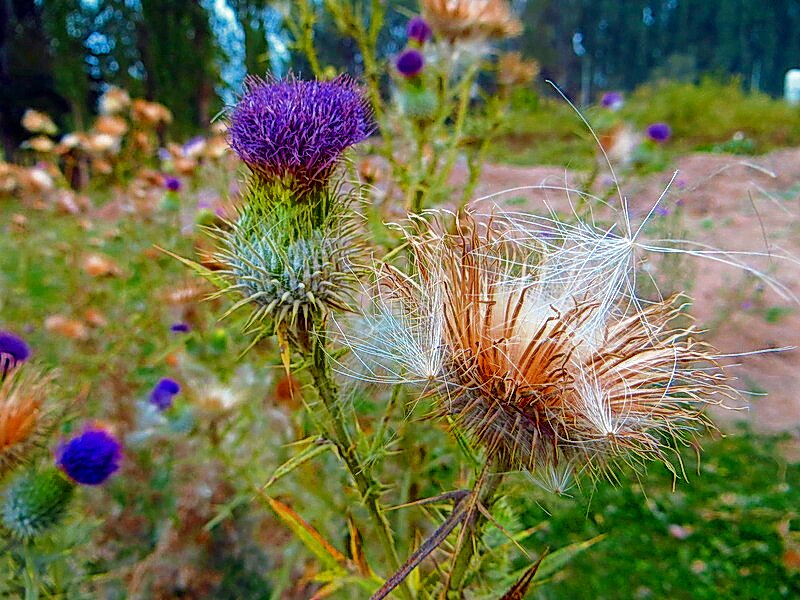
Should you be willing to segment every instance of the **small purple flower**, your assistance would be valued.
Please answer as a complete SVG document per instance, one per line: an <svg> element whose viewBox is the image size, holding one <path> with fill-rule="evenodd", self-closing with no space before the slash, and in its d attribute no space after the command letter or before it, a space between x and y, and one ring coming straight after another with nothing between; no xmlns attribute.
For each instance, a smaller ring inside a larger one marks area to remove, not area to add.
<svg viewBox="0 0 800 600"><path fill-rule="evenodd" d="M191 329L188 323L178 322L171 325L170 330L175 333L188 333Z"/></svg>
<svg viewBox="0 0 800 600"><path fill-rule="evenodd" d="M409 78L417 76L423 69L425 62L422 53L418 50L411 48L404 50L396 59L395 64L399 73L405 77Z"/></svg>
<svg viewBox="0 0 800 600"><path fill-rule="evenodd" d="M56 464L71 479L77 483L87 485L99 485L106 481L114 472L118 470L122 455L120 442L110 433L104 429L94 427L86 429L83 433L60 446L56 452Z"/></svg>
<svg viewBox="0 0 800 600"><path fill-rule="evenodd" d="M623 96L620 92L612 91L613 92L608 92L603 95L601 101L601 106L610 110L615 111L619 109L623 106L624 102Z"/></svg>
<svg viewBox="0 0 800 600"><path fill-rule="evenodd" d="M150 395L150 403L154 405L160 412L168 409L172 406L174 396L180 392L180 385L174 380L167 378L162 378L155 386Z"/></svg>
<svg viewBox="0 0 800 600"><path fill-rule="evenodd" d="M10 358L13 363L24 362L30 355L30 349L24 340L18 336L10 332L4 331L0 331L0 355L5 355Z"/></svg>
<svg viewBox="0 0 800 600"><path fill-rule="evenodd" d="M420 16L415 16L407 23L407 35L409 39L421 44L423 44L432 37L432 30L426 21Z"/></svg>
<svg viewBox="0 0 800 600"><path fill-rule="evenodd" d="M183 155L191 158L202 152L206 144L205 138L201 136L195 136L184 143L181 149Z"/></svg>
<svg viewBox="0 0 800 600"><path fill-rule="evenodd" d="M171 176L166 176L164 179L164 186L167 190L173 192L177 192L181 190L182 185L181 181L177 177Z"/></svg>
<svg viewBox="0 0 800 600"><path fill-rule="evenodd" d="M654 213L658 216L665 217L669 215L670 213L669 209L666 207L660 205L655 208Z"/></svg>
<svg viewBox="0 0 800 600"><path fill-rule="evenodd" d="M667 142L670 138L672 134L671 128L667 123L659 122L650 125L647 129L647 134L648 138L657 143L661 144Z"/></svg>
<svg viewBox="0 0 800 600"><path fill-rule="evenodd" d="M251 169L268 179L290 179L301 187L312 187L326 184L346 149L366 139L374 130L371 108L363 92L354 80L344 75L330 81L303 81L291 77L285 80L248 78L244 93L230 114L229 139L230 146Z"/></svg>

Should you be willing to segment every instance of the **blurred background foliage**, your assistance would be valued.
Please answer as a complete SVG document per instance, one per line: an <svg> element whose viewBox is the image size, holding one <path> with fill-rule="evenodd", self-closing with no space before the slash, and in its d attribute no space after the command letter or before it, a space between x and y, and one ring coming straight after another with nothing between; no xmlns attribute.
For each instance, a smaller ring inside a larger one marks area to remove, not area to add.
<svg viewBox="0 0 800 600"><path fill-rule="evenodd" d="M36 108L53 115L64 130L82 128L95 110L98 97L109 83L165 104L176 116L170 135L183 138L206 127L226 102L231 101L246 73L310 71L301 53L292 48L285 21L290 2L283 0L206 0L195 2L180 0L8 0L0 3L0 132L7 157L25 136L18 123L26 108ZM552 79L571 97L585 105L605 89L628 90L663 79L695 84L709 74L722 81L734 76L737 87L774 96L781 94L785 70L793 67L800 50L800 0L775 0L765 3L736 0L628 0L518 0L513 3L527 30L506 46L540 62L543 79ZM362 58L351 40L340 35L320 1L314 33L321 62L355 74L362 70ZM378 43L379 58L388 59L402 47L405 23L417 3L409 0L390 0L387 25ZM538 91L553 95L540 81Z"/></svg>

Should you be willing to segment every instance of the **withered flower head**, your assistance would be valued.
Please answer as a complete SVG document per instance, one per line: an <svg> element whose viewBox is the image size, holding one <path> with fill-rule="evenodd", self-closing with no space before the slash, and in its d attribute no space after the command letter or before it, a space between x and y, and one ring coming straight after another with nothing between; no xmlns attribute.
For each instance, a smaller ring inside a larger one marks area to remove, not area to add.
<svg viewBox="0 0 800 600"><path fill-rule="evenodd" d="M50 389L51 377L42 374L26 365L19 367L10 373L0 386L0 479L20 464L29 460L34 453L45 445L54 424L53 414L47 405Z"/></svg>
<svg viewBox="0 0 800 600"><path fill-rule="evenodd" d="M100 99L99 104L100 113L106 115L113 115L122 111L130 106L131 100L127 91L123 89L113 86L109 86L108 88Z"/></svg>
<svg viewBox="0 0 800 600"><path fill-rule="evenodd" d="M422 0L421 4L424 17L439 36L452 42L462 40L466 41L493 38L501 39L517 36L522 32L522 24L513 14L506 0Z"/></svg>
<svg viewBox="0 0 800 600"><path fill-rule="evenodd" d="M508 469L527 470L544 481L561 482L569 471L604 472L618 460L636 463L656 459L669 464L668 449L706 424L698 407L721 399L730 391L708 348L696 340L692 329L678 326L681 310L669 300L638 309L626 296L628 240L568 231L560 240L548 235L539 240L511 219L490 218L480 221L467 214L447 222L441 215L415 220L403 230L412 251L408 270L384 269L377 274L376 313L369 321L371 326L346 333L342 340L353 349L359 366L352 374L375 382L417 382L436 400L436 416L444 417Z"/></svg>
<svg viewBox="0 0 800 600"><path fill-rule="evenodd" d="M540 67L538 62L534 60L525 60L519 52L510 52L502 55L498 62L498 82L503 86L509 87L529 84L540 73Z"/></svg>
<svg viewBox="0 0 800 600"><path fill-rule="evenodd" d="M45 113L32 109L28 109L24 114L21 122L24 128L29 132L50 135L56 135L58 128L53 121L50 116Z"/></svg>

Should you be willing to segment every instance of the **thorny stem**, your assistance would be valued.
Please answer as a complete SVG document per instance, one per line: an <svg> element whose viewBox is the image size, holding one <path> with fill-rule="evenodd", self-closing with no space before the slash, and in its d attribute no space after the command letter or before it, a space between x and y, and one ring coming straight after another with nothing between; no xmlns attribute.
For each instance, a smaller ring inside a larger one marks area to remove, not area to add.
<svg viewBox="0 0 800 600"><path fill-rule="evenodd" d="M315 332L311 335L311 341L309 369L319 396L323 403L332 423L334 441L341 456L356 485L362 500L373 521L391 569L397 571L401 564L395 546L391 529L380 504L379 495L379 484L362 466L356 451L355 443L346 426L336 383L333 379L326 349L327 338L323 327L317 327ZM400 589L404 597L409 600L414 597L405 582Z"/></svg>
<svg viewBox="0 0 800 600"><path fill-rule="evenodd" d="M464 534L453 563L445 590L445 598L455 600L463 598L463 589L468 568L480 538L481 533L486 520L485 516L474 505L466 518L463 525ZM475 502L483 505L486 509L490 509L496 492L503 479L502 474L490 472L490 468L493 462L493 458L487 458L476 483Z"/></svg>

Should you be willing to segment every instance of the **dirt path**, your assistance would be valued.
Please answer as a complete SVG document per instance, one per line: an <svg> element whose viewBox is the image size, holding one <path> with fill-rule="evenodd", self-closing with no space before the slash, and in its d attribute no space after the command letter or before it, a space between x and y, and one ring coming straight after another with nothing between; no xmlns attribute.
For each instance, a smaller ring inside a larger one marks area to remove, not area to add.
<svg viewBox="0 0 800 600"><path fill-rule="evenodd" d="M623 179L621 184L635 222L647 214L677 171L674 183L659 206L671 211L681 207L686 238L729 251L783 252L800 257L800 147L753 158L726 155L696 154L681 157L670 171L639 179ZM693 259L688 265L694 270L693 311L700 323L709 328L708 339L723 355L800 345L800 304L795 304L740 270L707 260ZM746 410L716 414L717 420L729 423L738 419L748 419L758 431L789 431L800 435L800 350L727 359L738 379L737 385L744 393ZM547 190L520 190L486 201L513 205L514 209L545 210L547 205L563 210L568 208L567 193L554 188L575 185L575 175L561 169L545 167L521 168L493 165L488 167L475 195L479 197L516 187L542 185L552 187ZM748 262L771 274L800 299L800 266L774 260L748 258Z"/></svg>

